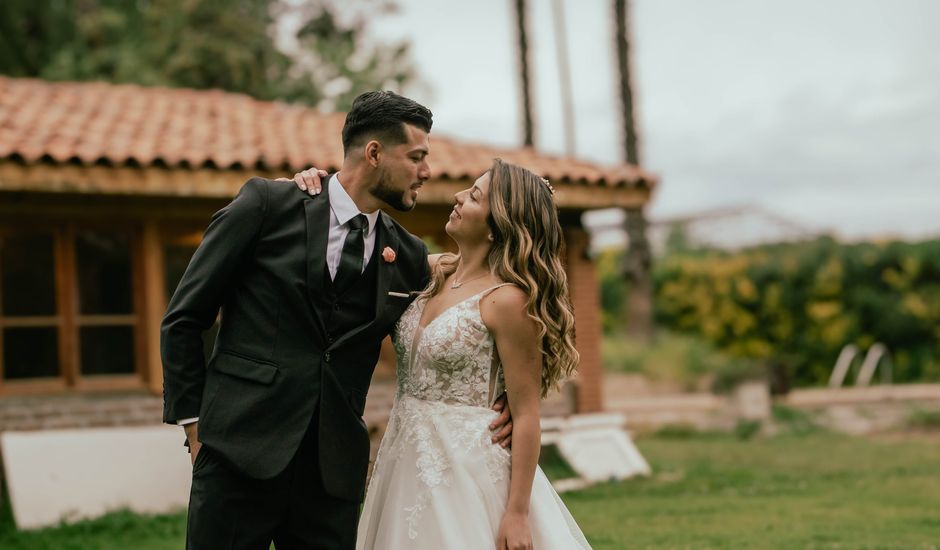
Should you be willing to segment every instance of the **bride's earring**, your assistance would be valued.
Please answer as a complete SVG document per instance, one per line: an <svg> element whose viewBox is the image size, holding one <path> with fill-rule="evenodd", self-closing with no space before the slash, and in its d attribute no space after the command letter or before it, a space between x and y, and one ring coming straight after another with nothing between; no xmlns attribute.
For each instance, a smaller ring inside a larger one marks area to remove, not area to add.
<svg viewBox="0 0 940 550"><path fill-rule="evenodd" d="M490 242L494 242L494 236L491 234L488 235L488 239Z"/></svg>

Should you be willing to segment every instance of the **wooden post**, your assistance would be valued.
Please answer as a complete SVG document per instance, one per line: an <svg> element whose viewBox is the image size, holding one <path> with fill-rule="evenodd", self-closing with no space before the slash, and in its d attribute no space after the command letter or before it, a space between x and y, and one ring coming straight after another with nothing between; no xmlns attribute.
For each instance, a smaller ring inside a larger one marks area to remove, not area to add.
<svg viewBox="0 0 940 550"><path fill-rule="evenodd" d="M163 386L162 364L160 352L160 326L167 303L164 287L164 279L165 275L162 243L159 230L155 221L149 219L144 225L142 243L144 271L143 275L144 295L143 336L146 343L145 367L147 386L152 393L162 396Z"/></svg>

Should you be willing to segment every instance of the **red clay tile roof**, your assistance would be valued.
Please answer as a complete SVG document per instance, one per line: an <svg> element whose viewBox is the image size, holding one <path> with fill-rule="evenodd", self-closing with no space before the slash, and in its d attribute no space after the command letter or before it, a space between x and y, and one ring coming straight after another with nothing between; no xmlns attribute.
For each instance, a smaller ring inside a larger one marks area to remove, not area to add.
<svg viewBox="0 0 940 550"><path fill-rule="evenodd" d="M244 95L214 90L206 91L121 85L100 82L76 83L0 77L0 159L16 159L28 164L43 162L89 165L97 164L293 171L313 165L326 169L339 169L343 158L340 137L344 113L324 114L308 107L256 100ZM586 161L548 156L529 149L500 149L484 145L464 143L432 133L432 167L435 177L456 179L475 177L487 169L495 156L524 166L556 182L568 182L620 187L654 187L656 177L634 166L600 167Z"/></svg>

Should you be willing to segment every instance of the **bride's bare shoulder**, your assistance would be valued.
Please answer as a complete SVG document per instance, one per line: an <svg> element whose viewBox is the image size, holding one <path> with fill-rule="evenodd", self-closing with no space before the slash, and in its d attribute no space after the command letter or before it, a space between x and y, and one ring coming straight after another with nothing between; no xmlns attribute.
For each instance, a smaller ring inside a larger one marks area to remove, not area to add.
<svg viewBox="0 0 940 550"><path fill-rule="evenodd" d="M487 327L492 330L501 326L528 322L527 307L529 295L515 284L502 284L497 288L485 294L479 305L482 320Z"/></svg>

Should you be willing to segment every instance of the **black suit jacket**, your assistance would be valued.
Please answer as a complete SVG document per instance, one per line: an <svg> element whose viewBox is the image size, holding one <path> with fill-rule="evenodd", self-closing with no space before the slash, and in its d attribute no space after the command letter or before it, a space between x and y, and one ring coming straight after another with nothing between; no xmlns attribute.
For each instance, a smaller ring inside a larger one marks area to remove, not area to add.
<svg viewBox="0 0 940 550"><path fill-rule="evenodd" d="M423 288L428 282L427 246L384 213L380 213L376 237L378 269L376 288L352 290L376 293L376 314L328 344L323 323L312 302L313 293L323 292L330 213L327 184L320 195L311 197L290 183L251 178L232 202L214 215L171 300L161 328L161 350L164 372L164 422L199 416L199 440L213 449L235 468L248 476L261 479L273 477L283 470L296 451L319 403L318 439L321 473L326 490L332 495L353 500L363 498L369 453L369 437L362 415L371 378L378 357L381 341L413 298L395 297L388 292L409 293ZM220 329L211 359L205 364L201 336L214 322L221 306ZM381 253L387 246L395 252L395 262L384 262Z"/></svg>

